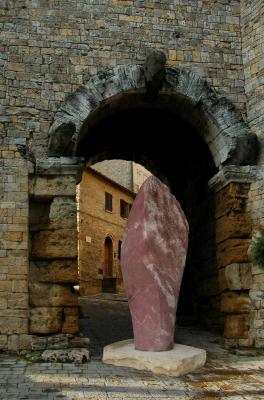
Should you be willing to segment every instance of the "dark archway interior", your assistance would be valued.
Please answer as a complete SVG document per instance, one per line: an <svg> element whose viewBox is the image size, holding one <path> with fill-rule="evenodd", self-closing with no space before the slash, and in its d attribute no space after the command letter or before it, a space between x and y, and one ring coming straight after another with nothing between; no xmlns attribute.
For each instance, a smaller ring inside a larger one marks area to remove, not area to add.
<svg viewBox="0 0 264 400"><path fill-rule="evenodd" d="M199 323L210 328L221 329L221 316L219 310L219 297L216 261L214 207L214 196L208 187L208 181L217 171L208 147L197 132L179 118L171 113L162 110L147 108L142 109L134 107L128 110L118 112L99 121L90 129L79 144L77 154L84 157L88 162L92 163L108 159L121 159L132 160L141 164L170 186L172 192L180 202L189 222L190 228L189 246L186 266L179 301L177 319L179 324Z"/></svg>

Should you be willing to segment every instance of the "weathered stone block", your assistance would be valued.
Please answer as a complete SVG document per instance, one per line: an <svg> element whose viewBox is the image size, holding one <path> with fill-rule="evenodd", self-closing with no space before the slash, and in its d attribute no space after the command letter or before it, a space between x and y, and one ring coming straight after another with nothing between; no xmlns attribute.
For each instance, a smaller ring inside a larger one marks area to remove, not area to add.
<svg viewBox="0 0 264 400"><path fill-rule="evenodd" d="M26 309L21 309L8 308L4 309L1 309L0 312L0 317L5 317L10 318L8 317L15 318L22 318L27 319L28 315L28 308Z"/></svg>
<svg viewBox="0 0 264 400"><path fill-rule="evenodd" d="M49 229L77 229L77 207L76 202L74 198L66 197L55 197L52 202L50 207L49 220Z"/></svg>
<svg viewBox="0 0 264 400"><path fill-rule="evenodd" d="M221 298L221 312L230 313L244 313L249 311L251 307L252 304L250 299L248 295L239 295L233 292L225 292L227 293L222 293Z"/></svg>
<svg viewBox="0 0 264 400"><path fill-rule="evenodd" d="M1 335L2 334L24 334L28 333L28 322L27 318L20 318L16 316L15 317L9 316L0 316Z"/></svg>
<svg viewBox="0 0 264 400"><path fill-rule="evenodd" d="M259 310L257 315L259 316L257 317L264 320L264 309L261 309Z"/></svg>
<svg viewBox="0 0 264 400"><path fill-rule="evenodd" d="M264 268L253 264L252 265L251 271L252 275L263 274L264 274Z"/></svg>
<svg viewBox="0 0 264 400"><path fill-rule="evenodd" d="M7 340L7 335L0 335L0 349L2 349L7 348L8 338Z"/></svg>
<svg viewBox="0 0 264 400"><path fill-rule="evenodd" d="M71 196L75 197L76 191L76 177L73 175L61 175L59 176L35 176L30 180L29 191L30 195L36 198L49 198L57 196Z"/></svg>
<svg viewBox="0 0 264 400"><path fill-rule="evenodd" d="M252 282L251 268L251 264L246 263L246 264L242 263L242 264L235 263L227 266L226 265L225 271L225 275L227 283L228 288L231 290L237 290L250 289Z"/></svg>
<svg viewBox="0 0 264 400"><path fill-rule="evenodd" d="M8 307L11 309L28 309L28 294L26 293L11 293L9 294L8 295Z"/></svg>
<svg viewBox="0 0 264 400"><path fill-rule="evenodd" d="M255 329L263 329L264 327L264 319L254 319L253 326Z"/></svg>
<svg viewBox="0 0 264 400"><path fill-rule="evenodd" d="M30 310L29 331L33 334L47 334L60 332L62 327L62 308L52 307L38 307Z"/></svg>
<svg viewBox="0 0 264 400"><path fill-rule="evenodd" d="M66 333L75 335L76 334L77 334L79 330L78 319L78 308L76 307L68 307L63 309L63 316L64 316L62 328L62 333Z"/></svg>
<svg viewBox="0 0 264 400"><path fill-rule="evenodd" d="M77 245L77 231L73 230L57 230L55 231L41 231L33 235L32 244L32 250L31 254L33 258L45 259L58 258L73 258L77 257L78 252Z"/></svg>
<svg viewBox="0 0 264 400"><path fill-rule="evenodd" d="M239 348L240 347L253 347L254 343L254 339L250 334L249 337L246 339L238 339Z"/></svg>
<svg viewBox="0 0 264 400"><path fill-rule="evenodd" d="M199 368L203 367L206 361L206 351L201 349L196 348L175 343L173 349L166 351L139 351L135 349L135 345L131 339L110 344L110 345L104 347L103 358L103 363L121 366L135 368L139 370L147 370L153 372L153 373L177 377L191 372Z"/></svg>
<svg viewBox="0 0 264 400"><path fill-rule="evenodd" d="M227 338L235 339L240 338L247 338L249 329L250 319L248 314L243 314L239 315L229 315L227 316L225 321L224 336Z"/></svg>
<svg viewBox="0 0 264 400"><path fill-rule="evenodd" d="M9 335L8 338L8 343L7 347L9 351L13 351L14 352L18 351L19 347L19 335L15 334L17 335Z"/></svg>
<svg viewBox="0 0 264 400"><path fill-rule="evenodd" d="M45 261L30 261L30 282L64 283L71 283L75 284L79 282L78 273L78 269L77 260L67 259L59 259L61 260Z"/></svg>
<svg viewBox="0 0 264 400"><path fill-rule="evenodd" d="M264 348L264 339L262 339L256 338L255 341L255 346L256 348L260 348L260 349Z"/></svg>
<svg viewBox="0 0 264 400"><path fill-rule="evenodd" d="M253 290L260 291L258 290L263 291L264 289L264 274L260 274L258 275L254 275L253 278L252 290Z"/></svg>
<svg viewBox="0 0 264 400"><path fill-rule="evenodd" d="M12 281L10 280L3 280L1 281L0 282L0 292L8 292L12 290Z"/></svg>
<svg viewBox="0 0 264 400"><path fill-rule="evenodd" d="M6 309L7 307L7 303L8 293L6 292L0 292L0 309Z"/></svg>
<svg viewBox="0 0 264 400"><path fill-rule="evenodd" d="M71 338L69 343L69 347L74 348L82 347L83 348L89 348L90 340L90 339L86 337L81 337L75 336Z"/></svg>
<svg viewBox="0 0 264 400"><path fill-rule="evenodd" d="M39 283L29 284L30 301L30 305L37 307L41 307L50 306L54 307L61 306L76 306L78 301L77 294L72 290L70 286L66 285Z"/></svg>
<svg viewBox="0 0 264 400"><path fill-rule="evenodd" d="M12 283L12 291L16 293L27 293L28 291L28 281L26 280L13 280Z"/></svg>
<svg viewBox="0 0 264 400"><path fill-rule="evenodd" d="M45 350L41 356L44 361L49 362L72 362L82 364L90 360L90 354L88 350L84 348L80 348L82 349L72 349L60 350L62 349L56 350Z"/></svg>
<svg viewBox="0 0 264 400"><path fill-rule="evenodd" d="M240 214L236 213L230 213L230 214L223 216L216 221L216 243L220 243L227 239L232 238L249 238L250 234L251 234L252 226L249 213L244 213Z"/></svg>
<svg viewBox="0 0 264 400"><path fill-rule="evenodd" d="M246 263L249 261L248 250L250 243L250 239L229 239L219 244L218 243L217 252L217 260L219 268L235 263Z"/></svg>
<svg viewBox="0 0 264 400"><path fill-rule="evenodd" d="M22 350L29 350L31 349L32 341L32 335L24 334L20 335L19 336L19 349Z"/></svg>
<svg viewBox="0 0 264 400"><path fill-rule="evenodd" d="M256 337L256 338L260 339L264 339L264 330L262 329L258 329L255 331Z"/></svg>
<svg viewBox="0 0 264 400"><path fill-rule="evenodd" d="M21 242L23 239L23 232L17 232L9 231L4 233L3 237L6 241L17 242Z"/></svg>
<svg viewBox="0 0 264 400"><path fill-rule="evenodd" d="M58 333L60 334L52 335L47 337L46 348L47 349L59 349L68 348L69 346L69 342L72 336L72 335L67 334L63 333ZM64 314L62 311L62 322L64 319Z"/></svg>
<svg viewBox="0 0 264 400"><path fill-rule="evenodd" d="M248 195L249 185L245 184L237 183L231 183L224 188L216 194L216 219L224 215L228 215L230 212L234 212L241 213L244 211L246 202Z"/></svg>

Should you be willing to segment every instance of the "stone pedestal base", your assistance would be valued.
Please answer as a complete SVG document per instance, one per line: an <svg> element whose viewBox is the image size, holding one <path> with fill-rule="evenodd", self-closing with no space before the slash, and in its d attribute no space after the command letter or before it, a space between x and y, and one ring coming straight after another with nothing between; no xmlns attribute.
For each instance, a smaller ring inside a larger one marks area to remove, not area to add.
<svg viewBox="0 0 264 400"><path fill-rule="evenodd" d="M133 340L129 339L124 341L117 342L104 347L103 358L103 363L119 366L130 367L141 370L147 370L157 374L162 374L170 376L178 376L186 374L196 369L203 367L206 361L206 352L205 350L179 344L175 344L173 350L158 352L148 352L135 350Z"/></svg>

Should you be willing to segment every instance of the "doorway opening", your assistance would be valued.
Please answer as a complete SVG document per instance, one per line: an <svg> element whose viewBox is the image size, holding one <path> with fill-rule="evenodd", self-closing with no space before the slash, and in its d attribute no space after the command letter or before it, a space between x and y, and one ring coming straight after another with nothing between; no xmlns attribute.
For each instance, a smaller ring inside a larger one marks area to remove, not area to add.
<svg viewBox="0 0 264 400"><path fill-rule="evenodd" d="M207 145L196 130L178 116L167 110L148 107L143 109L139 107L134 107L129 109L113 113L97 122L79 144L79 154L85 157L87 165L91 167L93 163L111 159L131 160L144 166L167 185L180 203L186 215L190 228L188 255L178 304L177 321L179 325L194 325L219 332L223 331L223 316L220 310L220 295L216 257L215 226L215 202L214 193L208 188L208 181L217 171L210 151ZM117 338L121 340L128 336Z"/></svg>
<svg viewBox="0 0 264 400"><path fill-rule="evenodd" d="M103 274L104 278L108 278L112 277L112 273L113 273L112 269L113 263L113 247L112 240L109 236L107 237L106 238L104 244L104 259Z"/></svg>

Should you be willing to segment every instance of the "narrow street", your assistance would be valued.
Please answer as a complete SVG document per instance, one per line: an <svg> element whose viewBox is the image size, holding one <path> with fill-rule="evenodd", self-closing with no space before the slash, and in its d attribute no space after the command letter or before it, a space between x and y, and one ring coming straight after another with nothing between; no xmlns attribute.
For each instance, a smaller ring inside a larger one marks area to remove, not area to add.
<svg viewBox="0 0 264 400"><path fill-rule="evenodd" d="M103 293L101 294L80 298L80 308L81 312L80 325L81 333L85 336L90 338L91 342L90 344L91 348L92 358L101 359L102 355L103 347L111 343L133 337L132 324L128 304L125 296L108 293Z"/></svg>

